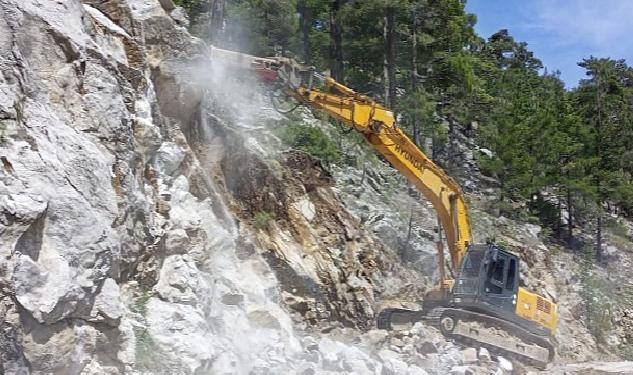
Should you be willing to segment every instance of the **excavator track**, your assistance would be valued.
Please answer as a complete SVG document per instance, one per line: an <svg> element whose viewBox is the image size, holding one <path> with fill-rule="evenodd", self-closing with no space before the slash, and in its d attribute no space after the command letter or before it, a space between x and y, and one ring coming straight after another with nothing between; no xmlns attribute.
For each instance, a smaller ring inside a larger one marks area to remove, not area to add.
<svg viewBox="0 0 633 375"><path fill-rule="evenodd" d="M377 328L388 330L406 328L420 321L439 328L443 335L461 344L476 347L485 347L492 353L516 360L541 369L545 369L547 365L553 358L555 351L548 337L535 334L508 321L471 311L455 308L435 308L425 313L418 311L399 309L387 309L380 312L377 321Z"/></svg>

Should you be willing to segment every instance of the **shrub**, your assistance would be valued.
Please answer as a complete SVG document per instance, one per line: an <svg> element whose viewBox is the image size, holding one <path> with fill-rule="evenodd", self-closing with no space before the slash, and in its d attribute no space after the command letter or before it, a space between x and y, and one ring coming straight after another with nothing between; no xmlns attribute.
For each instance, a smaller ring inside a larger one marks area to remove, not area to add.
<svg viewBox="0 0 633 375"><path fill-rule="evenodd" d="M591 245L585 249L584 259L581 269L581 280L583 288L581 294L585 304L587 324L589 330L599 344L606 344L606 338L613 327L612 322L612 311L613 303L605 292L608 288L604 283L595 273L593 269L594 254Z"/></svg>
<svg viewBox="0 0 633 375"><path fill-rule="evenodd" d="M280 136L283 142L294 148L305 152L320 160L326 165L338 162L341 158L341 153L339 148L324 131L317 127L312 126L299 123L291 123L282 130Z"/></svg>
<svg viewBox="0 0 633 375"><path fill-rule="evenodd" d="M264 229L268 228L269 223L275 219L275 214L270 212L264 211L260 211L255 214L254 219L254 224L256 228L260 229Z"/></svg>
<svg viewBox="0 0 633 375"><path fill-rule="evenodd" d="M621 237L626 239L630 237L628 232L628 228L619 221L619 220L611 218L607 218L606 227L611 231L613 235Z"/></svg>
<svg viewBox="0 0 633 375"><path fill-rule="evenodd" d="M136 327L134 329L136 339L135 352L135 367L140 370L151 372L162 370L161 359L163 355L162 351L146 328Z"/></svg>
<svg viewBox="0 0 633 375"><path fill-rule="evenodd" d="M133 302L133 305L131 306L131 310L142 315L142 316L146 316L147 310L147 305L149 301L152 296L152 292L146 290L141 292L141 294L136 297Z"/></svg>

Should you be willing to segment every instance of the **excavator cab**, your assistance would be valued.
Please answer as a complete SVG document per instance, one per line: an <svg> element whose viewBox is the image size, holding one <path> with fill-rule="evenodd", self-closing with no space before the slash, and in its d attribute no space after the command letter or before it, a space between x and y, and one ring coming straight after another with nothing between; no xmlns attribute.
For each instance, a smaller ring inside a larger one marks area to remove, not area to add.
<svg viewBox="0 0 633 375"><path fill-rule="evenodd" d="M483 304L493 310L501 310L511 313L515 312L519 275L519 260L517 256L501 249L492 244L471 245L463 259L460 271L455 281L452 296L453 304Z"/></svg>

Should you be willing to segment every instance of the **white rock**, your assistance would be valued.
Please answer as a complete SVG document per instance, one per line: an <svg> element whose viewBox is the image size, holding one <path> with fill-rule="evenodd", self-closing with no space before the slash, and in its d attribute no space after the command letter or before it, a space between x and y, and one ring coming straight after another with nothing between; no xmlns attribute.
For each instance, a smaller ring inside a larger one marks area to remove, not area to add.
<svg viewBox="0 0 633 375"><path fill-rule="evenodd" d="M388 331L384 330L371 330L366 333L366 335L368 340L372 345L376 345L380 343L385 341L389 335Z"/></svg>
<svg viewBox="0 0 633 375"><path fill-rule="evenodd" d="M373 374L376 366L375 365L370 357L359 349L354 347L347 347L343 352L343 366L346 370L354 373L363 374Z"/></svg>
<svg viewBox="0 0 633 375"><path fill-rule="evenodd" d="M158 171L162 174L170 176L176 172L180 166L184 159L185 155L184 150L179 146L173 143L169 142L164 142L160 147L156 154L154 163Z"/></svg>
<svg viewBox="0 0 633 375"><path fill-rule="evenodd" d="M97 314L109 320L117 321L116 322L118 326L118 321L122 316L125 310L125 308L121 300L120 291L119 287L115 280L110 278L106 278L102 286L101 291L96 297L93 309L93 313L96 317Z"/></svg>
<svg viewBox="0 0 633 375"><path fill-rule="evenodd" d="M633 374L633 361L623 361L619 362L591 362L572 364L564 365L555 369L575 373L584 373L591 374L589 373L604 374Z"/></svg>
<svg viewBox="0 0 633 375"><path fill-rule="evenodd" d="M495 155L494 154L491 150L484 148L480 148L479 151L480 152L490 158L491 158Z"/></svg>
<svg viewBox="0 0 633 375"><path fill-rule="evenodd" d="M382 374L389 375L406 374L408 371L408 365L400 359L400 356L395 351L383 349L378 352L378 356L381 360L383 364Z"/></svg>
<svg viewBox="0 0 633 375"><path fill-rule="evenodd" d="M129 319L123 318L119 324L118 329L121 333L121 346L119 351L117 354L117 358L123 363L127 365L133 365L135 361L136 345L136 340L134 331L134 327Z"/></svg>
<svg viewBox="0 0 633 375"><path fill-rule="evenodd" d="M449 373L452 375L468 375L473 373L473 372L469 366L455 366L451 368Z"/></svg>
<svg viewBox="0 0 633 375"><path fill-rule="evenodd" d="M479 360L486 361L491 361L491 357L489 352L486 348L482 347L481 347L479 351L478 356Z"/></svg>
<svg viewBox="0 0 633 375"><path fill-rule="evenodd" d="M165 241L165 249L168 255L175 254L182 254L187 253L189 249L188 247L190 240L185 230L181 228L175 228L167 233Z"/></svg>
<svg viewBox="0 0 633 375"><path fill-rule="evenodd" d="M428 375L428 372L421 368L414 365L411 365L408 370L407 374L412 375Z"/></svg>
<svg viewBox="0 0 633 375"><path fill-rule="evenodd" d="M329 362L334 363L339 361L340 357L340 353L345 350L345 346L338 342L333 341L328 338L322 338L319 343L319 350L323 356L323 360Z"/></svg>
<svg viewBox="0 0 633 375"><path fill-rule="evenodd" d="M106 28L112 33L117 34L126 38L131 38L127 32L122 28L117 25L113 22L106 16L100 11L84 3L83 7L97 23ZM123 62L127 62L127 60L120 59Z"/></svg>
<svg viewBox="0 0 633 375"><path fill-rule="evenodd" d="M65 311L55 311L58 301L67 295L75 300L82 296L76 295L72 283L72 270L62 256L53 249L42 249L37 263L27 256L21 255L17 258L13 276L18 300L22 306L31 312L36 319L41 322L51 322L69 314L72 310L69 305Z"/></svg>
<svg viewBox="0 0 633 375"><path fill-rule="evenodd" d="M166 258L160 271L159 279L154 289L163 300L173 302L191 304L197 303L199 293L205 285L199 279L199 272L192 259L186 255L173 255Z"/></svg>
<svg viewBox="0 0 633 375"><path fill-rule="evenodd" d="M303 347L307 350L311 350L310 351L319 349L319 345L317 341L314 337L310 336L306 336L300 339Z"/></svg>
<svg viewBox="0 0 633 375"><path fill-rule="evenodd" d="M81 371L80 375L91 375L118 374L119 372L116 367L104 367L99 364L96 360L91 360Z"/></svg>
<svg viewBox="0 0 633 375"><path fill-rule="evenodd" d="M169 303L153 297L148 301L147 308L148 334L156 345L162 350L164 359L168 363L179 363L190 371L194 372L215 356L227 351L230 346L224 338L215 336L211 333L202 312L191 305L175 304ZM227 366L222 360L217 364L223 368Z"/></svg>
<svg viewBox="0 0 633 375"><path fill-rule="evenodd" d="M468 348L461 351L461 362L464 364L469 364L474 363L478 361L477 354L477 352L475 348Z"/></svg>
<svg viewBox="0 0 633 375"><path fill-rule="evenodd" d="M499 366L504 372L508 374L512 373L513 369L513 363L501 356L498 356L497 359Z"/></svg>
<svg viewBox="0 0 633 375"><path fill-rule="evenodd" d="M610 257L615 257L618 255L619 251L619 250L616 246L610 245L608 245L604 247L603 254Z"/></svg>
<svg viewBox="0 0 633 375"><path fill-rule="evenodd" d="M300 200L294 203L293 202L293 207L299 211L305 218L309 223L315 218L316 214L316 209L314 205L307 196Z"/></svg>

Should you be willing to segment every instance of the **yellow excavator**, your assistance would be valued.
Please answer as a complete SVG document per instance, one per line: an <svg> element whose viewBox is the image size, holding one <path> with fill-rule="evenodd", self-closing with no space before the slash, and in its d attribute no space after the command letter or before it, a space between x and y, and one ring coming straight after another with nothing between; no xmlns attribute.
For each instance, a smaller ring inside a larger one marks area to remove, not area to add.
<svg viewBox="0 0 633 375"><path fill-rule="evenodd" d="M287 58L260 58L235 52L212 48L211 58L243 66L255 72L261 80L272 86L272 101L281 113L300 105L319 110L362 134L369 144L411 182L432 204L438 216L450 256L450 268L455 278L447 277L442 238L438 242L438 263L440 278L439 286L424 296L422 310L387 309L380 312L377 318L377 328L389 329L398 324L422 321L438 326L445 336L472 346L486 347L496 353L544 368L552 359L555 353L551 340L557 325L557 306L551 299L535 294L520 286L520 260L516 255L491 243L473 244L466 199L459 185L420 150L397 125L393 112L366 96L360 94L329 77L322 76L313 68ZM288 108L288 97L298 104Z"/></svg>

